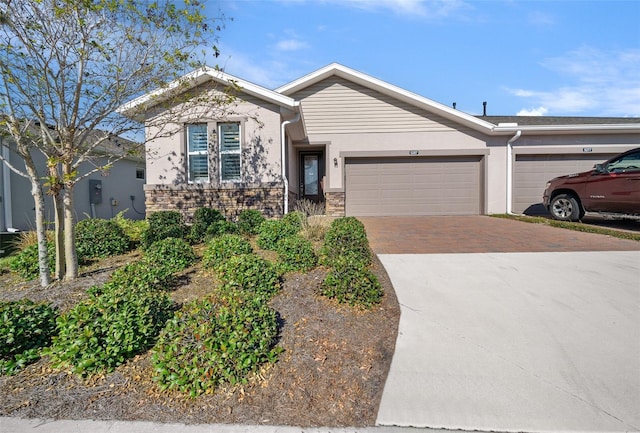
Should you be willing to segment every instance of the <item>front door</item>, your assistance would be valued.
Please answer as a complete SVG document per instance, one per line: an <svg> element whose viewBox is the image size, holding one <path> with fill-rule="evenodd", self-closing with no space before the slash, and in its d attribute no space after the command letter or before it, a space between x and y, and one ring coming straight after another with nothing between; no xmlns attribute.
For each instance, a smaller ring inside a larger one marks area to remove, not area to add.
<svg viewBox="0 0 640 433"><path fill-rule="evenodd" d="M321 181L324 174L323 158L321 152L304 152L300 154L300 165L301 169L300 178L300 197L317 203L323 200L324 195L323 194Z"/></svg>

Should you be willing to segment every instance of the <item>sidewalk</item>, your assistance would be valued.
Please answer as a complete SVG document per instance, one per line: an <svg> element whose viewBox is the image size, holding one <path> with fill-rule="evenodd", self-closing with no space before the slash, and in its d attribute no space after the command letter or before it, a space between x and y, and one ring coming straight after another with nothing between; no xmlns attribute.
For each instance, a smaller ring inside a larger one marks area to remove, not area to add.
<svg viewBox="0 0 640 433"><path fill-rule="evenodd" d="M49 420L10 418L0 417L0 433L23 433L27 432L40 433L165 433L273 433L410 433L414 432L429 433L445 433L444 430L405 428L399 427L334 428L324 427L309 428L284 426L244 425L212 424L206 425L164 424L145 422L106 421L78 420Z"/></svg>

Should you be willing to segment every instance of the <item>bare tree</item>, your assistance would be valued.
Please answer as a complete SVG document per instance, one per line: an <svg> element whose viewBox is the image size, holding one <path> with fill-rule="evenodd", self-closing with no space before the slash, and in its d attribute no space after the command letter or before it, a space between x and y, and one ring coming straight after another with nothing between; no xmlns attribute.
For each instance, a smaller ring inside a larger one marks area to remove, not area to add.
<svg viewBox="0 0 640 433"><path fill-rule="evenodd" d="M57 204L56 239L64 241L64 250L58 241L56 275L70 280L78 276L78 262L75 247L74 187L78 181L99 170L107 171L112 163L134 151L124 146L117 149L109 143L117 136L132 137L141 130L141 123L118 114L115 110L128 101L156 90L192 85L179 80L188 71L203 67L208 57L218 57L218 51L214 44L224 17L206 18L201 0L186 0L182 3L168 0L0 0L0 115L0 134L9 135L28 168L24 171L9 167L30 180L36 209L36 225L41 243L41 283L45 286L46 242L44 236L42 184ZM179 110L189 110L185 92L163 93L163 105L182 108L170 112L179 120L183 114ZM207 102L211 106L224 106L233 100L216 91ZM45 156L48 167L40 172L30 166L37 151ZM109 159L106 165L95 157L98 152ZM163 134L176 133L157 126L156 131ZM85 172L79 171L88 164L93 167ZM156 121L167 122L167 113ZM145 119L148 128L154 119Z"/></svg>

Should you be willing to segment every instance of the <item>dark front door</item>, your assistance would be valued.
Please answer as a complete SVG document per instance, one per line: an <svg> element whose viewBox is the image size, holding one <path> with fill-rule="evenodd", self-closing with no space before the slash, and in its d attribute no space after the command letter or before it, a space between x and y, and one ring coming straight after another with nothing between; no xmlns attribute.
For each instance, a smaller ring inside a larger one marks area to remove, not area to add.
<svg viewBox="0 0 640 433"><path fill-rule="evenodd" d="M300 195L302 199L306 199L314 202L318 202L322 201L324 196L323 194L321 181L324 174L323 158L321 152L305 152L300 154L300 165L301 169L300 178Z"/></svg>

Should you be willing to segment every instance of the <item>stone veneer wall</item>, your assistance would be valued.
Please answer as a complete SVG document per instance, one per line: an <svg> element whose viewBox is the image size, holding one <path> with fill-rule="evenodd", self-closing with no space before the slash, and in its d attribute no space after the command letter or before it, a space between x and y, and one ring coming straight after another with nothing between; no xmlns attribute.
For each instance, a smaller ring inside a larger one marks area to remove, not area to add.
<svg viewBox="0 0 640 433"><path fill-rule="evenodd" d="M265 184L257 186L215 186L190 184L177 186L163 185L145 185L145 201L147 217L151 213L163 210L178 210L182 212L187 222L190 222L196 209L203 207L210 207L218 210L228 218L233 218L245 209L256 209L260 211L267 217L277 217L282 216L284 191L281 184Z"/></svg>
<svg viewBox="0 0 640 433"><path fill-rule="evenodd" d="M340 217L345 216L345 192L325 192L325 204L326 210L325 212L327 216Z"/></svg>

